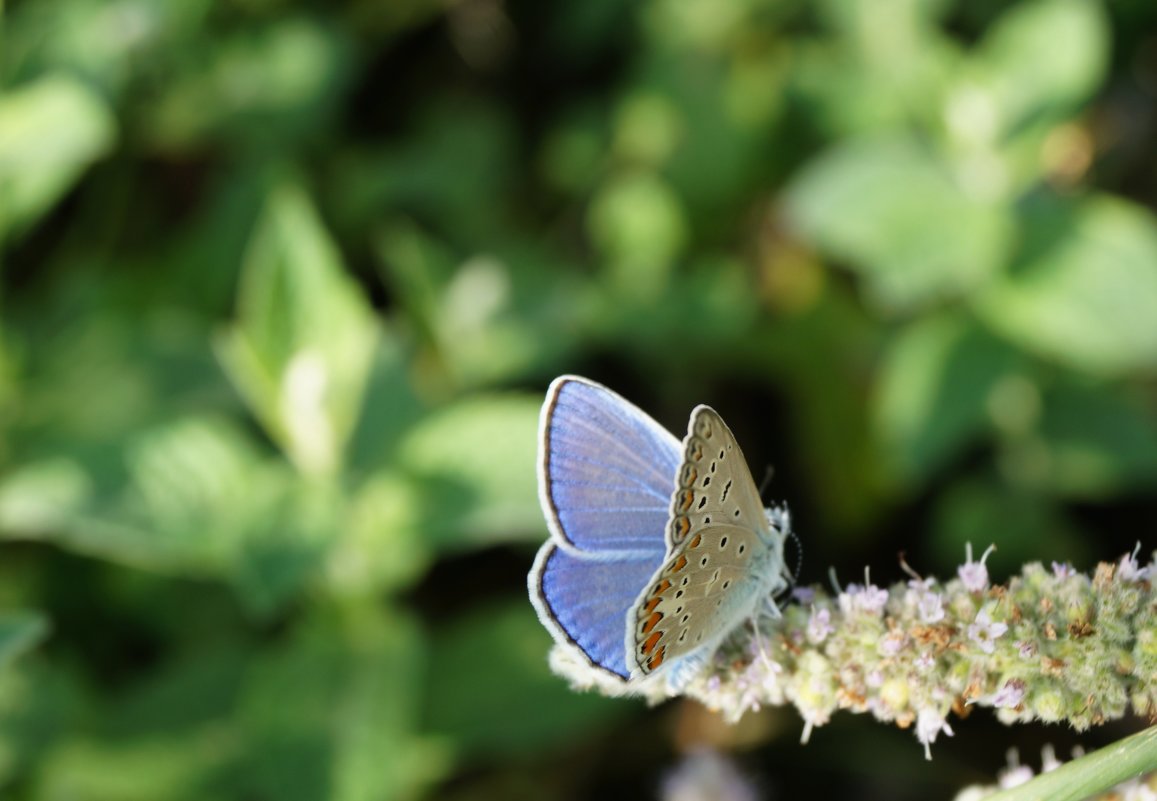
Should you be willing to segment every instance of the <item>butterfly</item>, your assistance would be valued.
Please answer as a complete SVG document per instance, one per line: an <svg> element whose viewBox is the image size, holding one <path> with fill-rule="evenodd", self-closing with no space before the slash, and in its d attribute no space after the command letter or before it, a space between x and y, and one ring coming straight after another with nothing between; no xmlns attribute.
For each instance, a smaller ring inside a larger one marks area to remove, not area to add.
<svg viewBox="0 0 1157 801"><path fill-rule="evenodd" d="M715 411L704 404L694 408L682 443L639 408L604 386L578 376L562 376L552 381L541 413L538 472L540 501L550 532L528 575L529 595L541 621L559 645L605 678L630 689L651 678L664 677L670 687L681 687L701 672L725 638L764 605L779 614L772 598L791 583L783 558L784 542L790 531L786 508L765 508L733 433Z"/></svg>

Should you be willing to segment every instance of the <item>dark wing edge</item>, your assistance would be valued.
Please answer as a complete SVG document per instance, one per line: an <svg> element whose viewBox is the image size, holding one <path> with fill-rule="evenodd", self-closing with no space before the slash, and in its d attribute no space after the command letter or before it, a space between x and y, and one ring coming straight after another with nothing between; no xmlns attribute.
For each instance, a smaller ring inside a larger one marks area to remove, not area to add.
<svg viewBox="0 0 1157 801"><path fill-rule="evenodd" d="M545 594L543 587L543 578L545 574L548 559L558 546L556 542L549 540L539 549L532 567L528 574L528 594L540 621L557 644L568 649L584 663L604 677L624 685L630 677L605 666L592 659L582 647L560 623Z"/></svg>

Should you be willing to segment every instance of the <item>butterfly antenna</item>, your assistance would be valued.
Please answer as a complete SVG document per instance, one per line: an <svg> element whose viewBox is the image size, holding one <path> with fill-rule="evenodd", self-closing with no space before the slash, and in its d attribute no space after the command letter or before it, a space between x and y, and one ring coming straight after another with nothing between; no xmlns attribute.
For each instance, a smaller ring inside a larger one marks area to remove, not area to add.
<svg viewBox="0 0 1157 801"><path fill-rule="evenodd" d="M762 499L774 476L774 466L769 464L765 469L765 473L759 487L759 492L761 499Z"/></svg>
<svg viewBox="0 0 1157 801"><path fill-rule="evenodd" d="M757 618L752 616L749 622L752 624L754 645L756 646L757 654L766 667L771 670L774 670L774 666L764 647L763 639L759 627Z"/></svg>

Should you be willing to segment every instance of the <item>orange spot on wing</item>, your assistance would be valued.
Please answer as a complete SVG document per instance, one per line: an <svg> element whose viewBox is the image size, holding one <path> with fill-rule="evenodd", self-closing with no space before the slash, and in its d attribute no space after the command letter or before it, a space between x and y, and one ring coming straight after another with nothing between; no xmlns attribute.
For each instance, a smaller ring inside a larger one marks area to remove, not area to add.
<svg viewBox="0 0 1157 801"><path fill-rule="evenodd" d="M673 525L674 537L676 542L681 541L689 533L691 526L689 519L684 516L679 516L675 518Z"/></svg>
<svg viewBox="0 0 1157 801"><path fill-rule="evenodd" d="M670 572L678 572L685 568L688 560L685 554L681 554L678 559L673 562L669 568Z"/></svg>
<svg viewBox="0 0 1157 801"><path fill-rule="evenodd" d="M644 606L645 613L649 614L653 612L662 599L658 596L653 596Z"/></svg>
<svg viewBox="0 0 1157 801"><path fill-rule="evenodd" d="M663 618L663 614L659 612L653 612L646 622L644 624L642 628L643 633L649 633L658 623Z"/></svg>
<svg viewBox="0 0 1157 801"><path fill-rule="evenodd" d="M695 498L695 494L693 490L687 489L682 492L678 497L679 502L677 508L679 512L686 512L690 510Z"/></svg>
<svg viewBox="0 0 1157 801"><path fill-rule="evenodd" d="M642 651L646 654L650 654L662 636L662 632L656 631L651 634L642 646Z"/></svg>
<svg viewBox="0 0 1157 801"><path fill-rule="evenodd" d="M661 646L656 652L648 661L648 669L652 671L659 667L663 663L665 655L665 646Z"/></svg>
<svg viewBox="0 0 1157 801"><path fill-rule="evenodd" d="M690 542L688 547L692 549L698 548L701 543L701 534L697 534L695 538Z"/></svg>

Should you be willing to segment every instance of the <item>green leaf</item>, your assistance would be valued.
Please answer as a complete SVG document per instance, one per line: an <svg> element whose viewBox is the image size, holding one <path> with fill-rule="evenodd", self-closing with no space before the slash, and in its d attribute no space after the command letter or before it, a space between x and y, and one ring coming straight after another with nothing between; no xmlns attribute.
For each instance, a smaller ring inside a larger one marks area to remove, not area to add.
<svg viewBox="0 0 1157 801"><path fill-rule="evenodd" d="M427 381L441 377L451 388L487 386L526 376L528 371L555 363L559 352L570 346L591 293L559 271L553 253L519 243L520 247L505 256L477 255L460 260L449 247L411 221L395 220L381 232L376 241L386 280L405 321L429 351L418 358L435 362L443 375L427 374ZM547 326L555 333L548 338L538 335Z"/></svg>
<svg viewBox="0 0 1157 801"><path fill-rule="evenodd" d="M786 195L787 214L797 229L822 250L841 260L863 277L870 298L889 310L907 310L971 292L988 282L1004 264L1012 232L1005 210L967 195L935 157L915 142L899 135L843 142L807 165L793 182Z"/></svg>
<svg viewBox="0 0 1157 801"><path fill-rule="evenodd" d="M1072 111L1101 85L1108 67L1110 39L1109 24L1101 4L1084 0L1031 0L1011 5L988 32L974 55L979 81L988 91L998 116L998 130L1010 132L1041 117L1052 117Z"/></svg>
<svg viewBox="0 0 1157 801"><path fill-rule="evenodd" d="M183 152L201 145L202 140L215 136L267 148L285 145L319 129L328 120L336 99L342 96L349 42L340 36L341 26L326 25L315 18L295 15L288 7L285 14L245 30L214 28L212 37L198 44L198 69L177 69L153 102L144 108L147 131L156 145Z"/></svg>
<svg viewBox="0 0 1157 801"><path fill-rule="evenodd" d="M79 82L65 76L49 76L0 95L0 242L19 234L53 206L76 182L90 165L110 150L116 135L115 120L103 100Z"/></svg>
<svg viewBox="0 0 1157 801"><path fill-rule="evenodd" d="M916 484L931 480L941 467L990 426L990 405L999 383L1014 372L1019 360L1015 352L967 319L942 315L911 322L889 346L880 372L880 383L875 402L875 423L884 457L903 483Z"/></svg>
<svg viewBox="0 0 1157 801"><path fill-rule="evenodd" d="M266 615L291 597L319 568L325 553L345 525L344 499L328 483L305 481L280 460L260 454L245 435L228 421L207 417L190 417L147 428L135 434L116 454L124 463L125 481L98 492L92 477L77 464L59 459L32 464L0 483L0 523L6 536L49 539L64 548L124 565L178 575L214 576L233 580L251 611Z"/></svg>
<svg viewBox="0 0 1157 801"><path fill-rule="evenodd" d="M248 752L240 768L241 797L275 798L290 801L328 798L337 801L387 801L413 797L419 787L440 776L447 768L447 754L436 742L415 734L426 666L423 644L414 623L397 615L384 616L378 607L348 607L341 610L318 610L292 633L292 637L252 666L240 705L241 736Z"/></svg>
<svg viewBox="0 0 1157 801"><path fill-rule="evenodd" d="M8 538L35 539L55 531L66 525L91 502L94 490L91 479L82 467L70 459L55 458L27 464L9 473L0 483L0 537Z"/></svg>
<svg viewBox="0 0 1157 801"><path fill-rule="evenodd" d="M437 634L432 649L427 729L452 739L458 748L471 755L504 755L533 753L564 742L571 742L585 730L595 728L632 709L620 700L577 694L562 679L550 673L547 662L551 639L534 615L528 602L479 610Z"/></svg>
<svg viewBox="0 0 1157 801"><path fill-rule="evenodd" d="M47 620L41 613L26 611L24 612L11 612L0 615L0 669L4 668L15 659L41 642L48 635L49 625Z"/></svg>
<svg viewBox="0 0 1157 801"><path fill-rule="evenodd" d="M425 540L443 547L464 548L514 541L531 541L541 539L543 523L537 497L536 454L540 399L536 397L476 395L437 412L415 425L398 450L397 465L404 473L419 480L422 496Z"/></svg>
<svg viewBox="0 0 1157 801"><path fill-rule="evenodd" d="M82 797L91 801L186 801L202 797L206 775L229 756L227 743L222 741L221 732L210 730L191 733L154 732L150 737L124 741L103 741L81 738L69 739L53 750L42 762L38 799Z"/></svg>
<svg viewBox="0 0 1157 801"><path fill-rule="evenodd" d="M1057 494L1088 500L1107 500L1122 493L1140 491L1157 486L1157 422L1151 405L1141 397L1131 397L1112 387L1102 384L1067 382L1052 389L1045 398L1039 429L1040 442L1026 444L1030 451L1024 458L1029 481ZM1033 467L1039 463L1039 472Z"/></svg>
<svg viewBox="0 0 1157 801"><path fill-rule="evenodd" d="M328 554L326 574L330 589L342 595L374 596L384 591L408 586L418 578L432 558L430 538L430 515L423 505L426 494L422 485L391 472L381 472L370 477L347 500L344 524Z"/></svg>
<svg viewBox="0 0 1157 801"><path fill-rule="evenodd" d="M616 293L632 298L653 299L661 297L674 261L681 255L687 239L687 223L680 199L663 180L651 173L643 172L615 177L600 188L592 199L587 224L590 236L607 263Z"/></svg>
<svg viewBox="0 0 1157 801"><path fill-rule="evenodd" d="M362 291L345 272L335 247L300 188L284 186L274 192L246 259L238 301L238 321L219 342L219 355L231 379L257 417L303 473L314 475L331 473L339 466L346 441L357 419L380 330Z"/></svg>
<svg viewBox="0 0 1157 801"><path fill-rule="evenodd" d="M1157 367L1157 224L1157 218L1148 210L1126 201L1103 195L1072 203L1039 203L1027 212L1022 246L1013 270L977 299L977 309L987 323L1021 346L1077 370L1107 375Z"/></svg>

